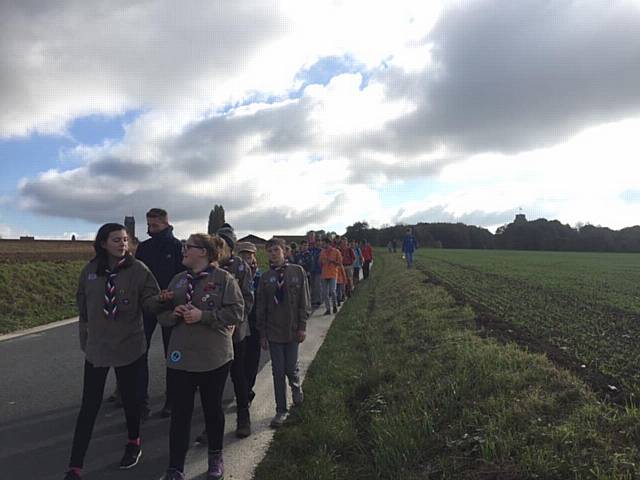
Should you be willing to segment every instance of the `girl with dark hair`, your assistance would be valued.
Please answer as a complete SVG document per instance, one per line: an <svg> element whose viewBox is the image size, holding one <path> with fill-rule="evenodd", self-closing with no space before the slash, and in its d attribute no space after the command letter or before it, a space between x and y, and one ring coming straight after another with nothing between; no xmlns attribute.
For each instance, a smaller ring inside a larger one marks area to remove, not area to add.
<svg viewBox="0 0 640 480"><path fill-rule="evenodd" d="M244 313L244 302L241 290L233 275L218 266L224 242L219 236L202 234L193 234L183 246L183 265L188 269L174 276L167 289L158 296L158 305L163 311L158 314L158 322L165 327L173 327L168 349L167 362L170 382L174 393L171 417L169 467L163 479L170 480L184 480L184 464L190 441L190 429L193 412L195 392L199 389L205 420L209 451L207 480L219 480L223 478L224 470L222 453L225 419L222 407L222 397L233 356L232 334L234 326L242 322Z"/></svg>
<svg viewBox="0 0 640 480"><path fill-rule="evenodd" d="M107 223L99 229L94 244L95 256L83 269L80 275L77 293L80 345L85 355L82 403L76 424L69 467L64 480L79 480L95 422L103 397L106 378L110 368L114 367L123 402L127 426L128 438L120 465L121 470L136 466L141 455L139 428L140 424L140 412L137 397L137 380L146 350L142 311L154 304L153 297L158 294L159 288L155 278L144 264L131 256L128 250L128 236L124 226L116 223Z"/></svg>

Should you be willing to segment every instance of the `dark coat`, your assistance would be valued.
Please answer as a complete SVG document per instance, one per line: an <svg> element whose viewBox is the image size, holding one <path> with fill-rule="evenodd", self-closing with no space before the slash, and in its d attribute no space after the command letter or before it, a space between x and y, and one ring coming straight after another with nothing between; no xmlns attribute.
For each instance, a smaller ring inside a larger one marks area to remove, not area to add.
<svg viewBox="0 0 640 480"><path fill-rule="evenodd" d="M151 238L140 243L136 251L136 258L142 261L151 271L155 277L161 289L167 289L172 278L178 273L186 269L182 264L182 243L174 237L172 232L173 228L170 226L164 230L151 236Z"/></svg>

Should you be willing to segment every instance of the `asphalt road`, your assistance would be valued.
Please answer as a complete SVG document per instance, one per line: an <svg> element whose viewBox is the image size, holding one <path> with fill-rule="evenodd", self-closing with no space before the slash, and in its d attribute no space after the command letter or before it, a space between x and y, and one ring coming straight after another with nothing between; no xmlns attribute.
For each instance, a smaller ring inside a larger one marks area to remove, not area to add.
<svg viewBox="0 0 640 480"><path fill-rule="evenodd" d="M0 479L61 480L68 463L75 420L80 407L84 356L79 347L76 323L0 342ZM126 432L123 409L117 409L105 400L114 390L115 376L112 370L108 377L103 404L99 414L86 458L82 477L87 480L99 480L158 479L167 466L169 420L154 416L142 425L143 461L133 469L121 472L118 466L126 441ZM161 408L164 398L164 363L160 329L154 333L150 356L150 404L153 414ZM197 398L192 425L192 438L201 432L203 424L202 411ZM229 381L224 394L227 411L234 409L232 388ZM262 358L261 369L268 359Z"/></svg>

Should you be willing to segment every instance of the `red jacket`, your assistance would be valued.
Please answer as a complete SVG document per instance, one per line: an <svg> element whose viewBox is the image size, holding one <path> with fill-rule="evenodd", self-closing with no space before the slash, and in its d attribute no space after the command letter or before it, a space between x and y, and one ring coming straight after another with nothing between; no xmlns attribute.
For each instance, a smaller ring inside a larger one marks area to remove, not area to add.
<svg viewBox="0 0 640 480"><path fill-rule="evenodd" d="M366 261L371 261L373 260L373 256L372 249L370 245L366 245L362 248L362 252L363 260Z"/></svg>
<svg viewBox="0 0 640 480"><path fill-rule="evenodd" d="M342 255L342 260L343 265L347 266L351 266L355 260L355 254L354 250L350 247L346 246L348 247L343 248L339 248Z"/></svg>

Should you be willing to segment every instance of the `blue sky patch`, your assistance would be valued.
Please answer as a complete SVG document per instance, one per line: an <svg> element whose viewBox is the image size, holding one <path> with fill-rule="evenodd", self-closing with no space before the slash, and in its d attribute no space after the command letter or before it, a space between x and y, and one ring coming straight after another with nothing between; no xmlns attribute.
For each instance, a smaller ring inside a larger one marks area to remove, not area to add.
<svg viewBox="0 0 640 480"><path fill-rule="evenodd" d="M92 115L75 119L68 129L70 135L77 143L85 145L100 145L106 140L119 140L123 138L125 132L124 125L128 124L135 120L142 112L141 110L133 110L121 115L110 117L102 115Z"/></svg>
<svg viewBox="0 0 640 480"><path fill-rule="evenodd" d="M307 86L312 84L327 85L331 80L335 76L346 73L362 73L363 79L359 89L365 88L368 83L370 75L364 64L358 62L349 55L343 56L332 56L320 58L319 60L308 68L302 70L296 74L296 80L303 82L301 92Z"/></svg>

